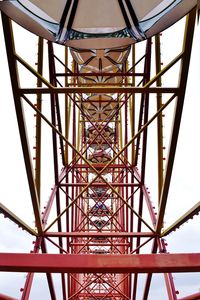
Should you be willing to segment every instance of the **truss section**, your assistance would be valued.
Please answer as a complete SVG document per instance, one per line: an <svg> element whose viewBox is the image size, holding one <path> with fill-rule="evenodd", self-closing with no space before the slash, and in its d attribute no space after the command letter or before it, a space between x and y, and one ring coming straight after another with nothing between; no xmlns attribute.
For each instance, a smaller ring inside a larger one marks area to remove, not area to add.
<svg viewBox="0 0 200 300"><path fill-rule="evenodd" d="M200 207L199 203L168 228L164 228L164 220L180 125L190 59L196 11L194 9L187 17L182 48L180 52L164 67L161 62L160 34L148 39L137 45L100 49L87 49L59 46L38 37L36 67L24 59L16 50L16 41L13 35L12 21L2 12L3 26L15 106L34 216L35 228L31 228L4 205L0 205L0 211L29 233L36 237L32 252L18 259L21 265L26 262L22 269L28 272L21 299L29 299L35 271L46 273L50 299L58 299L52 273L60 273L60 280L62 299L98 300L148 299L152 280L153 273L163 273L163 281L168 299L177 299L177 293L171 272L200 272L199 254L180 256L167 253L166 243L164 238L199 211ZM167 161L164 157L163 132L163 119L165 114L170 114L169 120L172 132L169 141ZM16 256L8 255L13 263L3 265L1 260L7 256L0 255L0 271L16 271ZM154 177L157 203L153 205L146 183L150 177ZM177 84L165 86L165 76L178 66ZM43 185L50 182L49 178L54 182L47 204L44 200ZM139 291L139 273L146 274L143 284L143 292ZM34 142L30 138L31 128L30 123L36 125ZM44 262L39 270L39 263L30 263L31 257L40 259ZM165 268L166 258L176 264ZM27 86L24 70L28 73L31 79ZM34 114L32 123L27 112ZM134 264L138 261L142 264L140 268ZM180 257L180 262L175 263L176 257ZM146 268L142 261L143 257L147 263ZM171 108L174 112L174 120L171 116ZM188 260L184 268L184 259ZM153 158L149 153L156 153Z"/></svg>

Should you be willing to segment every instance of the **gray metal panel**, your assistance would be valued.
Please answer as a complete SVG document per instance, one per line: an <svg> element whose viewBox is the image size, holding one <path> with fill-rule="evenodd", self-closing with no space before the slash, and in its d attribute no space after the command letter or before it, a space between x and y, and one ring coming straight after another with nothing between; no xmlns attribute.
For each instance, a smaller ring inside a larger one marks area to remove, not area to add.
<svg viewBox="0 0 200 300"><path fill-rule="evenodd" d="M149 37L165 29L174 23L190 11L196 5L197 0L130 0L129 5L127 1L107 0L79 0L77 7L73 10L73 6L77 2L62 0L57 1L55 0L5 0L0 2L0 9L18 23L32 32L49 40L74 47L81 48L91 48L96 49L118 47L125 45L131 44Z"/></svg>

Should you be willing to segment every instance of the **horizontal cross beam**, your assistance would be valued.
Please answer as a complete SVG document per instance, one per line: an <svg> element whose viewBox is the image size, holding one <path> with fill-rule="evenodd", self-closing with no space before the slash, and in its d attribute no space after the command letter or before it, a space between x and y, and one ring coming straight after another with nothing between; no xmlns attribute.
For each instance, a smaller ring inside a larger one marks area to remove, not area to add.
<svg viewBox="0 0 200 300"><path fill-rule="evenodd" d="M200 292L197 293L193 294L192 294L185 297L178 299L181 300L199 300L200 298Z"/></svg>
<svg viewBox="0 0 200 300"><path fill-rule="evenodd" d="M86 232L81 231L79 232L47 232L42 236L53 237L85 237L89 238L98 237L115 238L113 237L119 238L136 237L140 236L141 237L152 237L156 235L151 232L109 232Z"/></svg>
<svg viewBox="0 0 200 300"><path fill-rule="evenodd" d="M109 168L113 168L116 169L120 168L125 169L128 167L132 167L133 169L133 165L129 164L131 165L125 164L127 165L120 163L122 164L113 164L109 165L108 169ZM77 169L75 168L80 169L85 168L87 169L91 167L86 164L76 164L72 167L74 168ZM103 163L92 163L92 166L96 168L102 168L106 165ZM96 121L95 122L96 124Z"/></svg>
<svg viewBox="0 0 200 300"><path fill-rule="evenodd" d="M0 294L0 299L3 300L18 300L15 298L13 298L3 294Z"/></svg>
<svg viewBox="0 0 200 300"><path fill-rule="evenodd" d="M88 94L95 93L121 93L119 94L126 93L156 93L154 94L161 93L167 93L176 94L180 91L179 90L178 88L170 87L120 87L115 86L105 87L101 87L91 86L89 87L65 87L61 88L57 87L43 88L22 88L18 91L22 94L20 95L27 94L48 94L52 93L59 94L71 94L75 93L77 94L84 93Z"/></svg>
<svg viewBox="0 0 200 300"><path fill-rule="evenodd" d="M0 271L29 272L62 273L137 273L151 273L196 272L200 272L200 253L186 254L147 254L125 255L92 255L60 254L39 254L31 253L33 254L10 253L0 253Z"/></svg>
<svg viewBox="0 0 200 300"><path fill-rule="evenodd" d="M129 186L137 187L140 186L139 184L135 183L131 183L115 182L108 182L111 186L115 186L119 187L118 186L122 187ZM58 185L61 186L69 186L80 187L84 187L88 185L88 182L82 182L72 183L68 182L70 183L62 183ZM92 187L108 187L109 189L109 185L105 182L94 182L90 185L90 189Z"/></svg>

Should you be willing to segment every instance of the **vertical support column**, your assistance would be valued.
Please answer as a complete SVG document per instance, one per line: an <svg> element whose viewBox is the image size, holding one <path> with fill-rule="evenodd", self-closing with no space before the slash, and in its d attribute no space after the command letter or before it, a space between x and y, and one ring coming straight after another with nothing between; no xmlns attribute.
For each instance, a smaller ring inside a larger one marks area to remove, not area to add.
<svg viewBox="0 0 200 300"><path fill-rule="evenodd" d="M23 109L20 97L20 91L18 73L17 66L17 62L15 56L15 47L13 34L11 21L2 11L2 19L4 34L7 53L9 67L11 79L13 94L14 101L17 119L21 141L22 148L27 175L31 197L34 215L35 217L35 223L39 234L43 233L42 232L42 226L40 212L39 201L34 179L32 161L31 159L27 136L25 121Z"/></svg>
<svg viewBox="0 0 200 300"><path fill-rule="evenodd" d="M71 104L71 102L69 101L69 97L68 94L65 94L65 137L67 141L69 137L70 112ZM65 143L65 157L66 175L65 179L66 185L66 189L65 187L66 195L66 207L68 207L69 203L69 196L68 198L69 193L69 189L67 184L69 183L68 164L69 166L69 147L67 143ZM68 69L69 65L69 60L68 47L65 47L64 52L65 61L65 65ZM69 209L66 212L66 232L69 232L70 228L69 229L70 223ZM67 274L67 293L69 297L70 291L70 285L71 287L70 280L70 274ZM67 237L66 240L66 249L68 252L68 254L70 250L69 243L69 237ZM67 88L69 81L68 76L66 76L65 79L65 85ZM63 70L66 71L66 68Z"/></svg>
<svg viewBox="0 0 200 300"><path fill-rule="evenodd" d="M143 133L142 146L142 151L141 172L141 184L144 185L145 175L146 165L146 161L147 141L147 136L148 130L146 127ZM151 61L151 39L147 39L146 49L146 53L145 64L144 73L146 74L144 80L144 84L145 84L150 81ZM144 111L143 122L144 124L148 122L149 108L149 94L143 94L142 97L142 102L144 107ZM143 199L144 197L142 188L140 188L139 202L139 206L138 213L141 217L143 214ZM133 295L133 299L135 299L137 290L138 274L135 274L134 279ZM140 219L138 219L137 232L141 232L141 226L142 224ZM138 237L136 241L136 247L138 248L140 245L140 237ZM139 254L139 249L135 252Z"/></svg>
<svg viewBox="0 0 200 300"><path fill-rule="evenodd" d="M40 196L41 176L41 116L38 114L36 114L36 144L35 155L36 159L35 164L35 182L39 200L40 202ZM43 38L39 37L38 40L38 56L37 67L37 71L41 76L43 72ZM42 111L42 96L39 92L36 97L36 104L37 108L41 113ZM37 87L42 87L42 82L38 77L37 80Z"/></svg>
<svg viewBox="0 0 200 300"><path fill-rule="evenodd" d="M61 127L59 115L58 95L51 93L50 98L51 108L51 112L52 124L54 127L59 126L61 130ZM52 139L53 151L54 171L55 185L58 185L59 181L59 176L58 155L58 144L56 131L52 130ZM49 64L50 83L56 86L56 74L54 58L53 46L51 42L48 42ZM57 215L60 215L61 210L60 195L60 189L57 189L56 194L56 205ZM66 299L66 289L65 278L65 274L61 274L62 288L63 300ZM62 225L60 217L57 222L58 230L58 232L62 232ZM58 237L60 248L64 248L63 247L63 242L62 237ZM63 146L62 142L61 144L61 153L63 154L62 152ZM61 249L60 250L60 254L62 254L63 250ZM64 161L64 157L62 156L62 157Z"/></svg>
<svg viewBox="0 0 200 300"><path fill-rule="evenodd" d="M179 131L181 119L184 100L189 64L191 54L191 50L194 31L195 21L195 17L196 11L194 10L187 16L187 20L185 28L185 34L183 46L183 50L184 54L183 54L181 70L179 84L179 93L177 99L175 112L173 125L173 129L171 139L171 143L169 148L168 161L166 167L165 177L163 182L161 194L160 199L160 204L158 217L157 221L156 228L157 233L160 233L162 228L167 199L171 177L174 160ZM148 274L146 281L143 298L143 300L147 300L149 292L152 274ZM157 244L155 239L154 246L152 250L152 254L157 252Z"/></svg>
<svg viewBox="0 0 200 300"><path fill-rule="evenodd" d="M163 117L161 113L157 118L157 141L158 161L158 198L160 201L160 197L163 183L163 130ZM156 73L158 74L161 70L161 49L160 34L155 35L155 53ZM174 283L172 279L172 274L165 273L164 276L169 300L172 300L177 299L175 291ZM162 94L157 94L157 112L162 106ZM162 85L162 81L160 76L156 81L156 85L159 87L163 86ZM161 248L160 246L160 250L161 252Z"/></svg>
<svg viewBox="0 0 200 300"><path fill-rule="evenodd" d="M170 144L168 158L166 166L166 170L163 185L160 199L160 203L157 223L156 228L157 233L160 233L163 226L163 222L168 195L171 178L174 161L179 132L182 114L185 94L189 66L191 53L192 44L194 31L196 11L194 8L188 16L187 16L185 33L183 47L183 52L184 52L181 65L181 70L179 82L179 91L176 104L173 125L173 129Z"/></svg>
<svg viewBox="0 0 200 300"><path fill-rule="evenodd" d="M160 198L162 186L163 184L163 125L162 116L160 113L157 118L157 137L158 165L158 199ZM155 36L155 52L156 74L158 74L161 70L161 53L160 40L160 36L159 34ZM162 106L162 94L157 93L157 112ZM160 76L156 81L156 86L161 87L162 85L162 81Z"/></svg>
<svg viewBox="0 0 200 300"><path fill-rule="evenodd" d="M133 93L131 97L130 105L131 103L130 110L130 120L131 132L131 136L134 136L135 134L135 94ZM132 66L131 68L133 73L135 73L135 58L136 54L135 49L135 45L133 44L131 48L132 50ZM132 164L134 163L135 157L135 143L132 143ZM135 85L135 75L132 75L132 78L131 83L134 88Z"/></svg>

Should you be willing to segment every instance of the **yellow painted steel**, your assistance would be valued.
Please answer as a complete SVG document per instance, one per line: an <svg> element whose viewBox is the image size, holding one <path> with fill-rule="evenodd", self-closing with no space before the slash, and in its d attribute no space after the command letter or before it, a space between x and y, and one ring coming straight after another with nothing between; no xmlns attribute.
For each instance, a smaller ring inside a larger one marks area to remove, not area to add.
<svg viewBox="0 0 200 300"><path fill-rule="evenodd" d="M161 192L163 183L163 137L163 124L162 115L159 115L157 119L157 142L158 162L158 199L160 199ZM160 35L156 35L155 38L155 53L156 73L159 73L161 70L161 56L160 39ZM162 107L162 94L157 93L157 110L161 108L159 107ZM162 86L161 76L156 81L156 85L160 87Z"/></svg>
<svg viewBox="0 0 200 300"><path fill-rule="evenodd" d="M131 136L134 136L135 134L135 94L133 93L131 97L130 104L130 122ZM132 66L131 66L133 74L135 71L135 60L136 62L135 55L136 55L135 50L135 45L132 45ZM136 145L132 144L131 158L132 164L134 163L135 159L135 146ZM132 76L132 82L131 82L134 87L135 85L135 78L136 77Z"/></svg>
<svg viewBox="0 0 200 300"><path fill-rule="evenodd" d="M32 167L32 161L30 155L29 145L28 145L26 129L24 121L24 113L20 97L19 88L20 83L19 80L19 76L17 68L16 52L15 47L15 43L13 33L12 23L10 19L2 12L2 20L3 28L5 33L5 40L7 55L9 66L12 85L14 102L15 104L16 113L19 129L23 153L26 169L27 176L29 185L29 189L35 218L35 222L39 235L42 231L42 224L40 212L40 205L38 197L37 190L35 184L34 173ZM33 71L37 74L35 70Z"/></svg>
<svg viewBox="0 0 200 300"><path fill-rule="evenodd" d="M180 226L193 216L194 214L198 214L200 210L200 201L196 204L184 214L179 218L172 224L170 226L163 230L160 236L163 237L167 236L169 234L173 231L174 231L180 227L178 226Z"/></svg>
<svg viewBox="0 0 200 300"><path fill-rule="evenodd" d="M71 100L70 102L69 99L68 94L65 94L65 137L68 141L69 133L69 127L71 113L70 115L71 104ZM68 144L66 144L65 147L65 165L68 165L68 154L69 150L68 148ZM68 68L68 47L65 47L64 50L65 60L65 64ZM68 86L68 78L66 75L65 80L65 86Z"/></svg>
<svg viewBox="0 0 200 300"><path fill-rule="evenodd" d="M40 201L41 181L41 118L39 114L36 114L36 140L35 159L35 182L38 195L39 203ZM37 73L42 75L43 71L43 40L40 36L38 39L38 52L37 69ZM36 98L36 104L39 111L42 111L42 95L37 93ZM37 87L42 87L42 83L41 79L37 78Z"/></svg>
<svg viewBox="0 0 200 300"><path fill-rule="evenodd" d="M5 214L5 216L9 217L10 221L11 220L23 229L25 230L32 235L37 236L38 234L35 230L28 225L21 219L15 214L1 203L0 204L0 212L4 214Z"/></svg>
<svg viewBox="0 0 200 300"><path fill-rule="evenodd" d="M50 121L43 115L39 112L35 106L24 96L23 97L26 102L36 111L38 112L45 121L59 136L63 138L68 145L76 152L78 157L82 158L85 163L89 165L92 170L97 174L93 179L79 194L60 214L44 231L45 232L49 230L56 222L69 208L72 204L76 202L79 197L90 187L95 180L99 177L106 183L111 190L113 190L122 201L124 200L109 183L101 176L106 168L112 164L116 159L116 158L120 156L129 145L131 145L134 140L144 131L146 127L150 125L157 117L169 104L174 99L176 95L173 95L162 107L136 134L111 160L98 172L89 161L85 159L85 157L81 155L71 143L58 131L56 127L52 125ZM154 232L154 231L137 213L131 206L126 203L130 209L134 212L135 215L142 219L143 223L148 227Z"/></svg>
<svg viewBox="0 0 200 300"><path fill-rule="evenodd" d="M165 175L163 183L162 190L160 198L160 202L157 222L156 227L156 231L159 235L163 227L163 223L165 212L168 197L169 187L171 179L172 172L175 155L176 147L181 119L185 93L189 66L191 51L193 38L195 23L196 15L196 11L193 9L187 17L185 26L184 39L182 47L183 58L181 61L181 69L179 81L179 87L180 87L175 107L173 130L171 138L168 157L167 159Z"/></svg>

